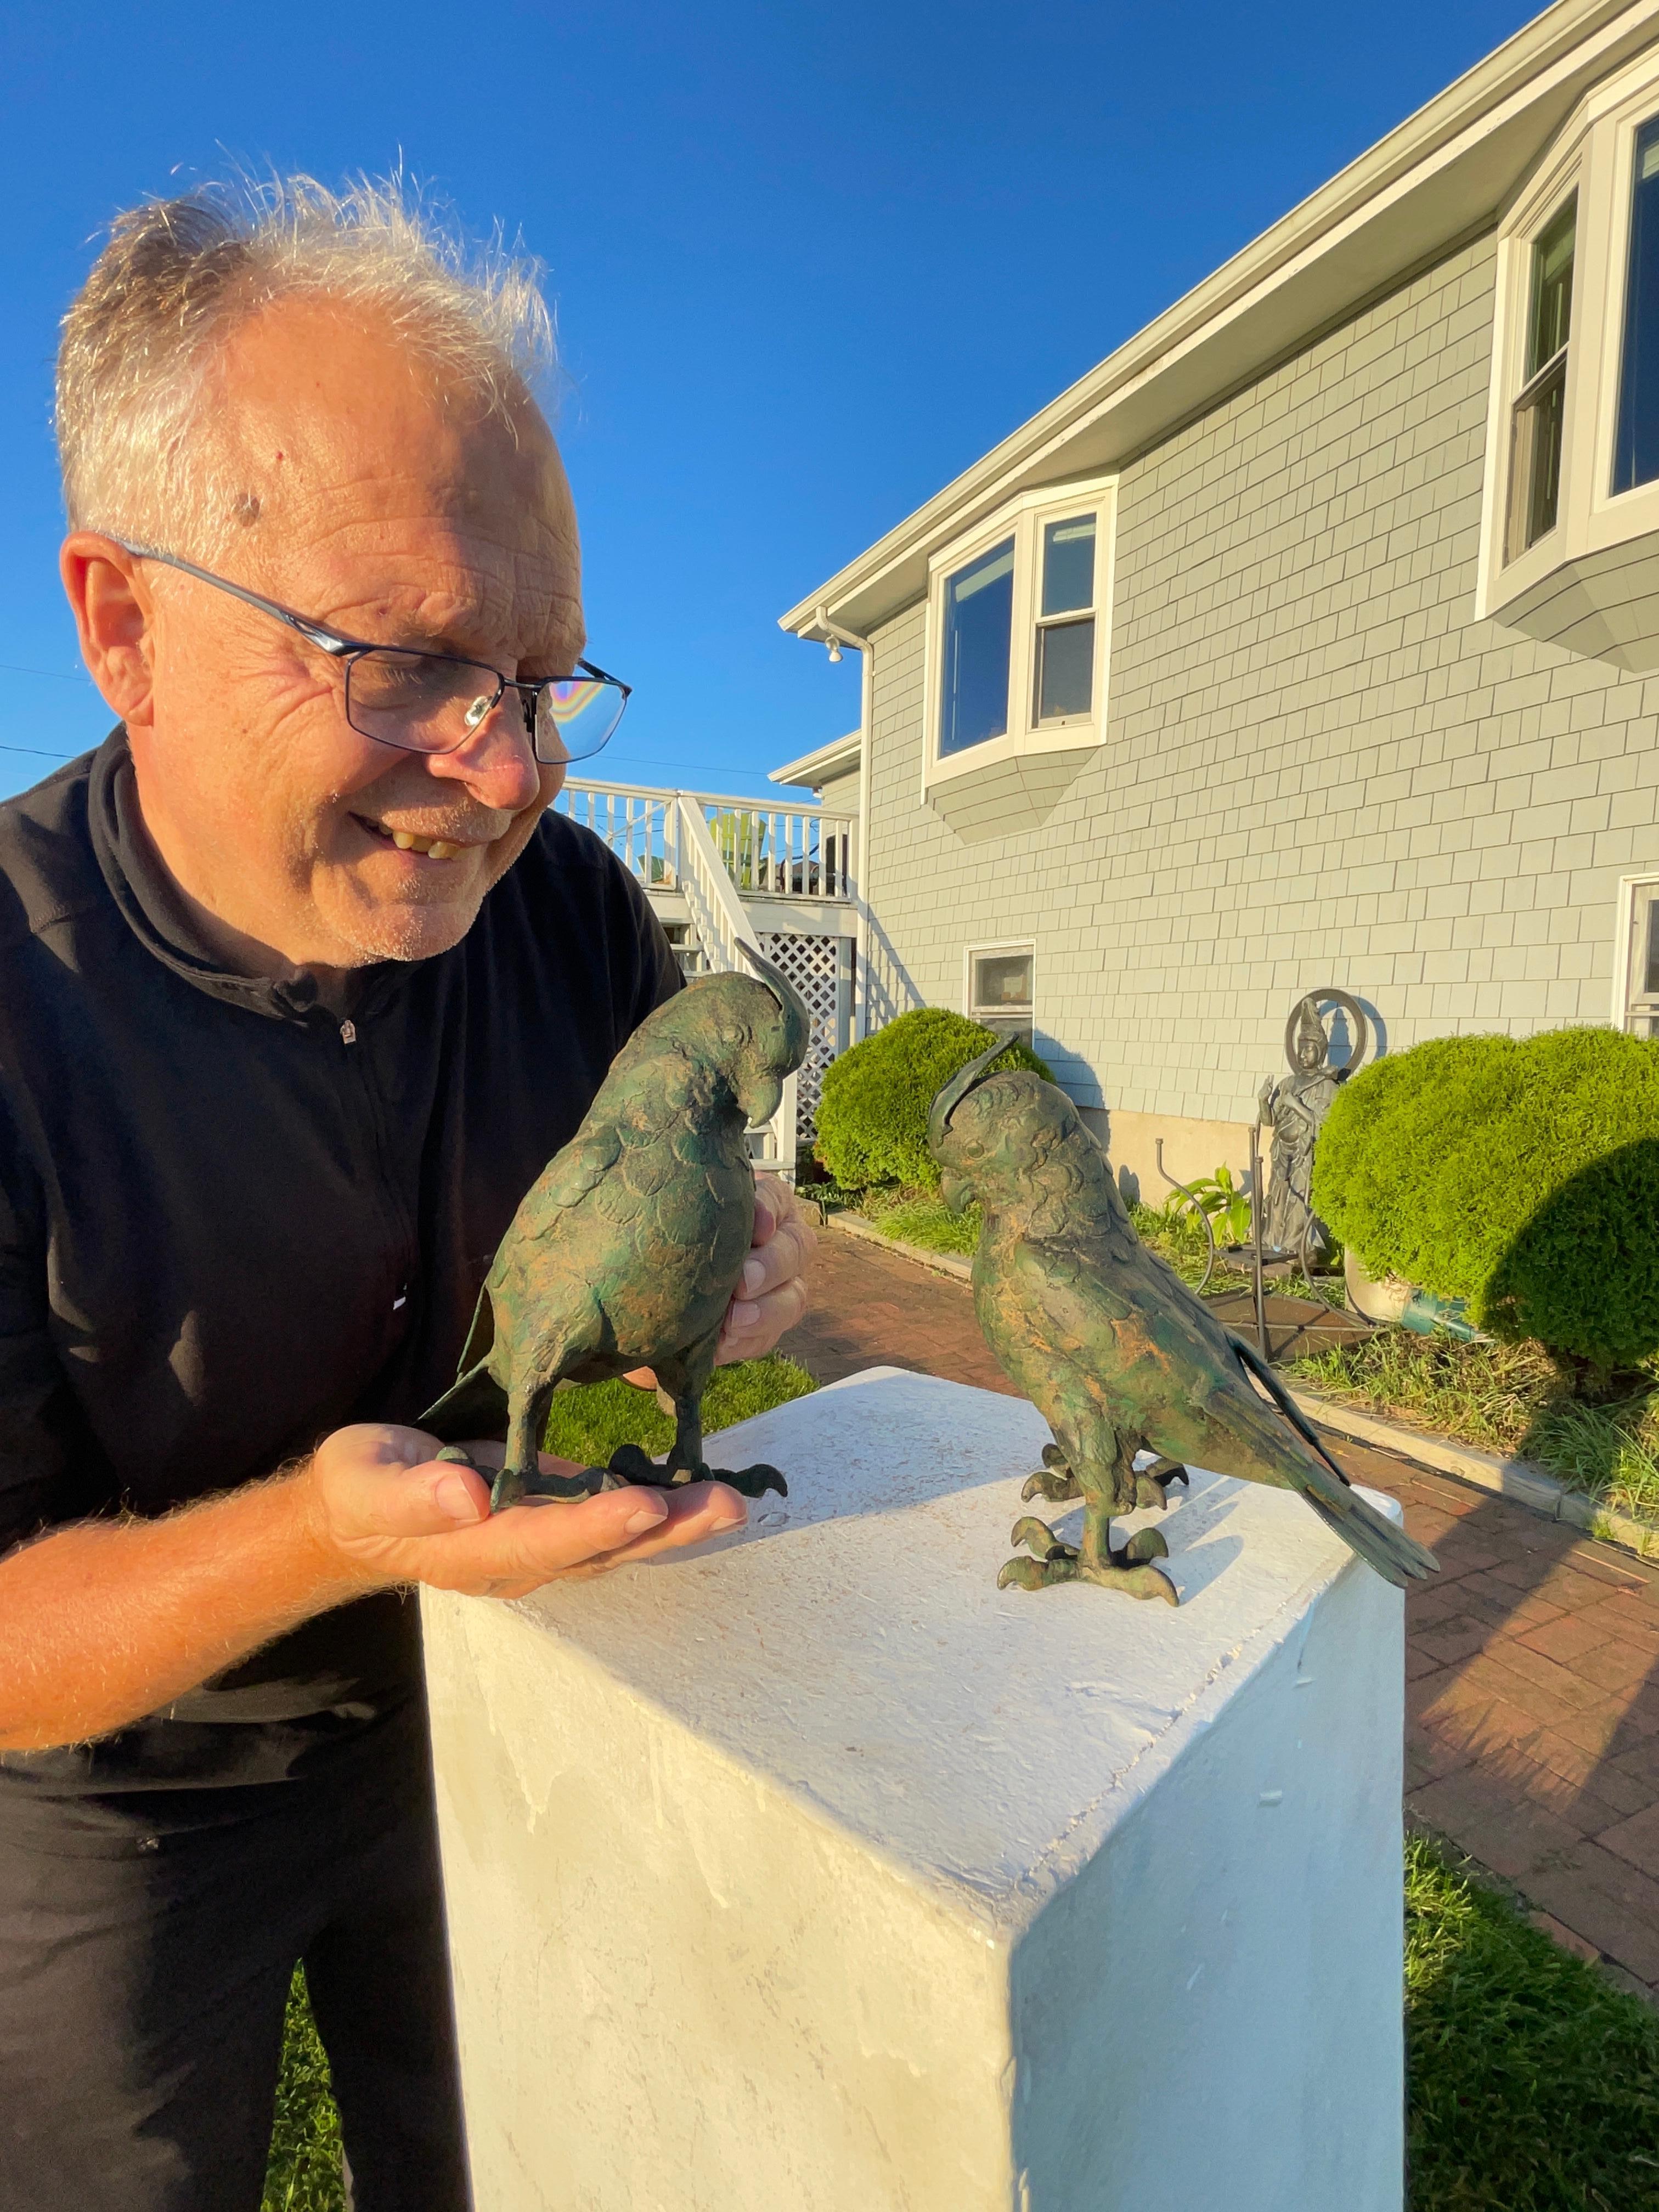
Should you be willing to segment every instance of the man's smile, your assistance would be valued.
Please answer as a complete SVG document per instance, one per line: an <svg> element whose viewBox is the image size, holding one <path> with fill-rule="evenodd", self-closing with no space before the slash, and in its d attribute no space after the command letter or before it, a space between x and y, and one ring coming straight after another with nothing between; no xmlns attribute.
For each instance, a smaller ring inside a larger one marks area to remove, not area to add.
<svg viewBox="0 0 1659 2212"><path fill-rule="evenodd" d="M491 841L486 838L465 839L437 836L387 823L355 812L350 818L376 842L391 846L402 852L416 854L437 861L450 861L486 847Z"/></svg>

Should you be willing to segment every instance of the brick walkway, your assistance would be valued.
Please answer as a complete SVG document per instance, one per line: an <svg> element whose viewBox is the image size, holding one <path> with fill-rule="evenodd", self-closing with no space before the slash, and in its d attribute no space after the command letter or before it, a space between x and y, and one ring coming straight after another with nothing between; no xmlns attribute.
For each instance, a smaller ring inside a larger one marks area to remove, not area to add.
<svg viewBox="0 0 1659 2212"><path fill-rule="evenodd" d="M1409 1814L1521 1890L1550 1933L1585 1956L1600 1956L1618 1980L1659 1999L1659 1571L1507 1502L1385 1452L1333 1439L1335 1455L1352 1477L1401 1498L1412 1531L1437 1551L1443 1573L1407 1604L1407 1808ZM812 1313L780 1346L825 1382L875 1364L894 1364L1000 1391L1010 1388L980 1338L966 1285L833 1229L820 1236Z"/></svg>

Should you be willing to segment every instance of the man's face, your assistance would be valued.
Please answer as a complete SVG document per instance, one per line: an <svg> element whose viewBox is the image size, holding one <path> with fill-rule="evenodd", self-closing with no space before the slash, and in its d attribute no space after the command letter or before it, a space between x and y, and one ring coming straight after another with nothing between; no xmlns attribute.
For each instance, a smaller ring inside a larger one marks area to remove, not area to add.
<svg viewBox="0 0 1659 2212"><path fill-rule="evenodd" d="M127 715L143 814L162 856L187 892L214 917L283 963L337 968L433 955L458 943L559 787L562 769L537 766L513 692L456 753L406 755L359 734L345 721L343 671L283 625L204 583L154 563L139 563L134 588L148 605L149 705ZM244 525L208 566L349 637L477 658L508 677L567 674L582 645L578 543L568 490L550 432L527 402L508 426L380 326L322 300L281 301L234 333L216 372ZM398 833L457 849L442 857L395 843ZM194 559L198 547L169 541L166 549Z"/></svg>

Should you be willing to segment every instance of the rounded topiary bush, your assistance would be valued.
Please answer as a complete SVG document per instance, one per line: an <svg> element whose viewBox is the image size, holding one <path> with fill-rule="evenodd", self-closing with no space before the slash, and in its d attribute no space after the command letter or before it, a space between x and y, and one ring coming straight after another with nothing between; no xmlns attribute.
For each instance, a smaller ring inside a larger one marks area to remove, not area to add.
<svg viewBox="0 0 1659 2212"><path fill-rule="evenodd" d="M927 1150L925 1127L933 1100L947 1079L995 1041L993 1032L963 1016L942 1009L924 1008L902 1016L839 1056L825 1071L817 1122L816 1152L837 1183L853 1190L887 1182L932 1190L939 1188L939 1175ZM1048 1079L1051 1071L1028 1047L1011 1042L1004 1065L1027 1067Z"/></svg>
<svg viewBox="0 0 1659 2212"><path fill-rule="evenodd" d="M1605 1029L1571 1028L1522 1040L1485 1035L1432 1040L1367 1068L1336 1097L1318 1140L1312 1188L1315 1207L1373 1274L1395 1273L1440 1297L1466 1298L1476 1324L1504 1339L1532 1338L1603 1368L1626 1365L1659 1351L1659 1043Z"/></svg>

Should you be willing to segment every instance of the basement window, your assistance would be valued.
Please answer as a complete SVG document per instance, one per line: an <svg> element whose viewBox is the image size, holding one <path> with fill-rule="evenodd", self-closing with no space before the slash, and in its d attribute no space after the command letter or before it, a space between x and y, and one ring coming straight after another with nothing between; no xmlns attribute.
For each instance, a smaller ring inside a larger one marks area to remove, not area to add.
<svg viewBox="0 0 1659 2212"><path fill-rule="evenodd" d="M1033 1033L1035 946L1029 944L968 949L968 983L965 1008L969 1017L1002 1036L1030 1045Z"/></svg>

